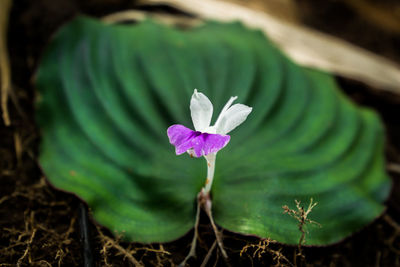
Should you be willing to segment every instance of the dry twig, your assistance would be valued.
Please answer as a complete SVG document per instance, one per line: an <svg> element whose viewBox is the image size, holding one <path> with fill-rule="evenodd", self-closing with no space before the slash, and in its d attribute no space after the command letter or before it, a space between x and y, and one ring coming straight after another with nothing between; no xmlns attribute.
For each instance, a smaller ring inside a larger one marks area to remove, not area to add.
<svg viewBox="0 0 400 267"><path fill-rule="evenodd" d="M0 3L0 69L1 91L1 106L3 117L4 124L8 127L11 123L7 106L8 97L11 85L11 76L10 67L7 49L7 34L8 22L9 14L12 2L11 0L2 0Z"/></svg>

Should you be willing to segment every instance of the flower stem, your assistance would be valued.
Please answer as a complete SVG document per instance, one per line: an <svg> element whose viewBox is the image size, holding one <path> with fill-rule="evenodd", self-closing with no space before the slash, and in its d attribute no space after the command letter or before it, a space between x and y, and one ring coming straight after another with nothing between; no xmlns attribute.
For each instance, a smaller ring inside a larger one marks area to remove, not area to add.
<svg viewBox="0 0 400 267"><path fill-rule="evenodd" d="M206 154L205 158L207 162L207 176L206 180L205 185L203 188L203 189L204 194L209 194L213 181L215 169L215 167L216 153L212 153L207 155Z"/></svg>

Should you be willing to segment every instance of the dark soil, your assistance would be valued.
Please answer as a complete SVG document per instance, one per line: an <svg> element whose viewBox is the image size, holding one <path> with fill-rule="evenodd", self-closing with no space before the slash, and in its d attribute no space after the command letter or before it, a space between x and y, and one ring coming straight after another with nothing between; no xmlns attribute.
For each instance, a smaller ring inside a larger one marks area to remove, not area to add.
<svg viewBox="0 0 400 267"><path fill-rule="evenodd" d="M16 0L11 13L8 40L12 73L13 93L9 103L12 125L8 127L0 126L0 266L80 266L85 263L82 254L84 244L80 235L82 218L80 214L80 200L73 195L61 192L48 185L37 163L37 152L39 136L34 120L33 102L35 95L32 79L43 49L55 30L78 13L101 16L117 11L134 7L134 0L89 0L85 1L71 0L56 1L50 0ZM229 264L234 266L271 265L290 266L295 264L302 266L400 266L400 174L389 170L394 185L392 193L387 202L387 212L370 225L339 244L327 247L302 248L304 257L295 256L296 248L268 242L224 231L224 241L230 260ZM300 9L307 24L339 36L382 55L400 62L400 36L367 22L342 1L318 1L300 0ZM189 248L193 232L172 243L148 245L122 242L107 230L90 221L88 226L95 266L133 266L136 259L148 266L171 266L183 260ZM388 163L400 163L400 98L356 82L338 78L346 93L358 102L376 109L381 114L387 129L386 155ZM200 265L213 245L214 237L207 218L203 214L200 227L201 240L197 258L189 261L192 266ZM208 266L226 265L218 251L213 250ZM395 6L398 2L382 1Z"/></svg>

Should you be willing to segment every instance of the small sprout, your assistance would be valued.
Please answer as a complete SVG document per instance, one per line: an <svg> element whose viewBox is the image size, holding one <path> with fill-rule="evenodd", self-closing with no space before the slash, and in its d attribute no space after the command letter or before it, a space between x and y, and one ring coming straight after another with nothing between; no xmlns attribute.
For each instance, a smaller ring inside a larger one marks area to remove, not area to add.
<svg viewBox="0 0 400 267"><path fill-rule="evenodd" d="M306 210L301 206L301 202L297 200L295 200L297 210L290 209L287 205L282 206L283 210L284 208L284 213L287 213L298 221L299 221L298 227L301 234L298 245L298 251L297 256L301 256L304 260L304 256L302 253L302 248L301 250L302 245L306 243L305 236L307 232L303 227L307 224L313 224L318 226L320 227L322 226L318 223L309 219L308 216L316 205L318 204L317 202L313 203L313 199L311 198L310 202L307 209Z"/></svg>

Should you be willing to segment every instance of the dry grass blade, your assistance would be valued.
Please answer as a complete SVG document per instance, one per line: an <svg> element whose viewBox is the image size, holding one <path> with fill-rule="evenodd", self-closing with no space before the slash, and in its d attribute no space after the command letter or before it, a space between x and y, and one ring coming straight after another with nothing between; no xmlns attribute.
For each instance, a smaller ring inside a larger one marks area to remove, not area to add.
<svg viewBox="0 0 400 267"><path fill-rule="evenodd" d="M361 0L342 0L345 4L352 7L359 15L375 25L376 25L382 29L396 34L400 34L400 12L395 8L391 8L383 6L379 1L373 2L375 1Z"/></svg>
<svg viewBox="0 0 400 267"><path fill-rule="evenodd" d="M259 29L266 33L272 41L276 43L282 49L294 60L298 63L307 66L313 67L332 72L353 79L361 81L375 87L393 92L400 95L400 66L387 59L350 44L337 38L303 27L289 23L262 12L246 8L239 5L219 0L204 0L200 1L190 0L141 0L145 4L167 4L174 7L193 14L205 19L210 19L222 21L228 21L239 20L249 27Z"/></svg>
<svg viewBox="0 0 400 267"><path fill-rule="evenodd" d="M125 10L114 13L110 14L101 18L103 22L111 24L124 22L129 21L141 21L145 19L150 17L165 24L170 25L177 25L194 26L200 24L201 20L196 19L165 14L150 12L134 10Z"/></svg>
<svg viewBox="0 0 400 267"><path fill-rule="evenodd" d="M388 163L387 168L388 171L394 172L400 174L400 164L396 163Z"/></svg>
<svg viewBox="0 0 400 267"><path fill-rule="evenodd" d="M1 92L1 106L3 117L4 125L9 126L11 122L10 121L7 105L8 97L9 92L11 83L10 82L10 78L11 74L10 71L10 67L7 49L7 33L9 13L11 8L12 0L2 0L0 3L0 70Z"/></svg>
<svg viewBox="0 0 400 267"><path fill-rule="evenodd" d="M122 22L127 20L138 21L144 20L147 16L147 15L145 12L133 10L129 10L127 11L123 11L111 14L103 17L102 20L107 23L117 23Z"/></svg>

